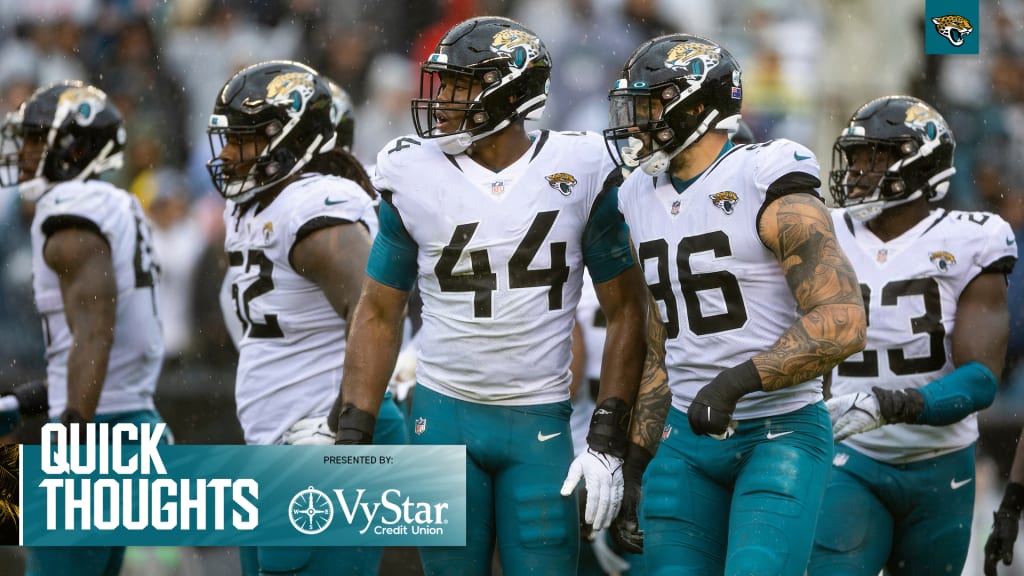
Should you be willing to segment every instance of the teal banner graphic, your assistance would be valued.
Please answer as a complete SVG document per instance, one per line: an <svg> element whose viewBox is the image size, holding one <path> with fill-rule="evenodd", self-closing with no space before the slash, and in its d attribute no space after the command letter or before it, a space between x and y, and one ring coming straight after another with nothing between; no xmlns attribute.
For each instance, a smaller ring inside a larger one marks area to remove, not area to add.
<svg viewBox="0 0 1024 576"><path fill-rule="evenodd" d="M979 20L979 0L926 0L924 31L926 54L942 55L959 54L978 54L981 24Z"/></svg>
<svg viewBox="0 0 1024 576"><path fill-rule="evenodd" d="M79 444L73 434L70 444L56 440L64 426L48 423L43 444L22 447L22 544L26 546L97 546L112 545L181 546L464 546L466 537L465 446L171 446L158 444L159 435L147 425L120 424L103 431L107 424L95 425L95 437Z"/></svg>

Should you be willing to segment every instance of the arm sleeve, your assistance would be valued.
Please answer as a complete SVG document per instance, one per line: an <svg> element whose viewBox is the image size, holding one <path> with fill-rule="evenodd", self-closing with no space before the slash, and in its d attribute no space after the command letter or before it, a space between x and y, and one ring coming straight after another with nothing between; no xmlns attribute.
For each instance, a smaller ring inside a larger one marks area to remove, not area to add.
<svg viewBox="0 0 1024 576"><path fill-rule="evenodd" d="M583 244L584 260L594 283L600 283L610 280L627 270L635 263L631 249L629 228L618 209L618 185L612 185L616 182L610 179L594 203L590 218L584 231Z"/></svg>
<svg viewBox="0 0 1024 576"><path fill-rule="evenodd" d="M417 261L418 246L406 229L394 207L387 200L380 204L378 217L379 221L379 230L372 247L367 266L366 275L383 284L402 291L410 291L415 284L418 272Z"/></svg>

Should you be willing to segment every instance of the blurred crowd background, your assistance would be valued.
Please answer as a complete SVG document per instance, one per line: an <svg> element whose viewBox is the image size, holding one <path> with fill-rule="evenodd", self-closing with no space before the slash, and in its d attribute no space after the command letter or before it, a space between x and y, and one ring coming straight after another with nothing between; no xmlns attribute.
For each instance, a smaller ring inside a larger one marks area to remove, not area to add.
<svg viewBox="0 0 1024 576"><path fill-rule="evenodd" d="M956 174L947 207L999 212L1024 242L1024 0L980 0L980 19L974 26L982 47L978 56L925 56L925 1L843 0L27 0L0 2L0 116L16 108L37 86L62 79L81 79L105 89L125 115L129 138L125 167L112 179L141 199L155 225L155 241L162 272L161 299L168 358L158 393L158 405L181 443L240 443L232 396L236 354L224 326L216 297L223 273L221 199L212 187L204 165L211 154L204 128L218 89L238 68L263 60L282 57L308 63L344 87L356 103L355 154L371 165L379 148L390 139L413 131L408 101L419 93L419 65L445 30L467 17L484 14L505 15L521 21L541 36L555 58L550 99L541 128L601 131L607 121L607 93L626 58L639 43L660 33L682 31L704 35L719 41L737 57L744 70L743 114L759 141L782 136L802 142L818 153L826 188L834 138L852 111L872 97L905 92L932 102L951 124L957 138ZM7 189L0 194L0 387L44 375L42 333L31 295L30 209ZM989 481L979 474L978 527L984 542L1024 416L1024 269L1019 265L1009 291L1012 320L1008 370L997 403L982 415L981 465ZM183 557L173 551L147 550L145 565L180 567Z"/></svg>

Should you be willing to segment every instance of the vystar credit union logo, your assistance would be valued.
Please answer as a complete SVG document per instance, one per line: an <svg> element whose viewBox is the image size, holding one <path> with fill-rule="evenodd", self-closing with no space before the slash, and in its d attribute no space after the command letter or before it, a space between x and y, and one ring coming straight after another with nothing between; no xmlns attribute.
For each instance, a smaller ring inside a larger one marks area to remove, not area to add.
<svg viewBox="0 0 1024 576"><path fill-rule="evenodd" d="M448 522L449 503L416 501L394 488L385 490L376 498L368 494L368 490L361 488L355 489L332 489L342 519L349 525L358 528L360 536L370 531L376 535L423 535L430 536L443 535ZM289 519L293 527L301 533L310 535L322 533L331 525L335 515L334 504L328 494L310 485L294 495L289 506Z"/></svg>
<svg viewBox="0 0 1024 576"><path fill-rule="evenodd" d="M292 499L289 506L290 513L289 520L295 529L304 534L318 534L329 528L334 516L334 508L328 496L310 485L308 488L297 493Z"/></svg>

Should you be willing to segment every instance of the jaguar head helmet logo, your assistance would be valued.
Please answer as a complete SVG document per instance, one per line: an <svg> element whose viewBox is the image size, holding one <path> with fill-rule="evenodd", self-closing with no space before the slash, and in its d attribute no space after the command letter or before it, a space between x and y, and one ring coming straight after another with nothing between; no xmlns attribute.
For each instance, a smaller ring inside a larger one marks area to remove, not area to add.
<svg viewBox="0 0 1024 576"><path fill-rule="evenodd" d="M688 80L696 82L702 81L708 71L718 65L721 59L720 48L704 43L691 41L678 44L670 49L665 60L665 66L671 70L688 72L684 77Z"/></svg>
<svg viewBox="0 0 1024 576"><path fill-rule="evenodd" d="M278 75L267 85L267 101L272 104L286 104L290 115L301 114L306 104L315 92L315 81L313 75L307 72L292 72Z"/></svg>
<svg viewBox="0 0 1024 576"><path fill-rule="evenodd" d="M491 49L494 53L507 55L516 68L524 68L540 55L540 43L538 39L525 31L513 29L505 29L495 35L492 40Z"/></svg>
<svg viewBox="0 0 1024 576"><path fill-rule="evenodd" d="M106 95L91 86L67 89L59 95L56 117L61 119L73 116L76 123L82 126L87 126L91 124L99 113L106 105Z"/></svg>
<svg viewBox="0 0 1024 576"><path fill-rule="evenodd" d="M967 18L957 15L948 15L931 19L936 28L937 33L944 37L954 46L961 46L966 36L973 32L973 28Z"/></svg>
<svg viewBox="0 0 1024 576"><path fill-rule="evenodd" d="M729 191L723 191L708 195L714 205L720 209L727 215L731 215L734 211L735 206L738 202L738 196L735 192Z"/></svg>

